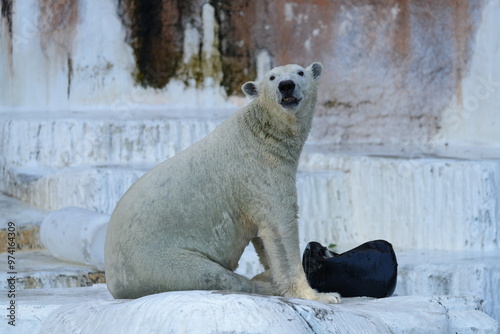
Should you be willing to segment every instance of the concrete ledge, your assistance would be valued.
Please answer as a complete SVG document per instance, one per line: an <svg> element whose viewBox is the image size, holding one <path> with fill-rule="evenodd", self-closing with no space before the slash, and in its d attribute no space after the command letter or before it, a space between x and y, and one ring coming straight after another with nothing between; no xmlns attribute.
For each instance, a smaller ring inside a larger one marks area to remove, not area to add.
<svg viewBox="0 0 500 334"><path fill-rule="evenodd" d="M111 166L55 168L40 168L20 167L6 170L3 182L4 189L0 189L10 195L32 205L49 210L56 210L70 206L81 207L98 212L111 213L119 200L125 192L137 179L154 166L129 167Z"/></svg>
<svg viewBox="0 0 500 334"><path fill-rule="evenodd" d="M120 198L135 181L156 165L126 166L111 165L113 166L88 166L65 168L35 168L25 167L13 168L5 170L4 191L25 202L49 210L58 210L65 207L75 206L98 212L111 214ZM337 171L322 171L320 172L299 172L297 176L297 183L299 199L299 205L302 209L301 218L306 221L315 220L328 223L346 218L341 215L347 204L347 196L337 196L336 191L346 192L345 175Z"/></svg>
<svg viewBox="0 0 500 334"><path fill-rule="evenodd" d="M301 164L302 169L297 178L301 224L300 233L302 242L313 240L326 244L330 243L356 245L372 239L385 239L402 249L473 250L498 251L500 247L500 160L466 160L429 158L407 159L310 153L304 155ZM69 206L76 206L99 212L111 213L120 197L136 179L153 166L84 166L59 169L23 167L7 168L3 171L5 177L0 183L0 190L33 205L50 210L55 210Z"/></svg>
<svg viewBox="0 0 500 334"><path fill-rule="evenodd" d="M0 326L0 333L17 333L21 334L28 333L38 333L43 320L47 318L52 312L57 310L64 305L71 305L95 300L104 301L109 301L114 300L109 293L105 284L99 284L91 287L79 288L53 288L37 289L19 290L16 294L15 299L16 307L15 326L8 325L7 319L3 317ZM9 302L6 298L2 298L0 302L0 306L3 310L5 305Z"/></svg>
<svg viewBox="0 0 500 334"><path fill-rule="evenodd" d="M193 110L171 110L157 109L155 110L132 110L113 112L109 110L98 110L55 112L0 112L0 151L4 153L0 159L6 166L36 166L61 168L86 164L128 164L132 163L157 164L179 152L203 138L232 113L234 109L211 110L203 114Z"/></svg>
<svg viewBox="0 0 500 334"><path fill-rule="evenodd" d="M481 302L472 297L411 296L380 299L353 298L344 300L341 305L328 305L305 300L211 291L190 291L172 292L148 296L134 300L113 300L104 285L98 285L91 288L47 289L33 291L25 290L18 300L19 308L15 332L64 333L128 333L151 332L186 333L391 333L498 333L498 323L481 311ZM0 331L12 333L11 328L4 321L0 326Z"/></svg>
<svg viewBox="0 0 500 334"><path fill-rule="evenodd" d="M398 282L395 293L399 295L473 295L484 300L483 307L484 311L498 321L500 320L500 295L499 291L500 283L500 254L497 252L435 251L416 250L398 252Z"/></svg>
<svg viewBox="0 0 500 334"><path fill-rule="evenodd" d="M334 237L333 243L355 245L371 239L386 239L401 249L473 250L496 251L500 250L500 160L469 160L428 157L407 158L383 156L374 156L334 153L304 152L298 167L309 171L341 171L345 173L344 188L337 184L322 191L348 197L341 213L345 218L335 220L335 227L330 227ZM314 228L322 228L317 223Z"/></svg>
<svg viewBox="0 0 500 334"><path fill-rule="evenodd" d="M96 283L104 283L104 272L100 271L93 267L87 265L62 261L54 257L46 250L37 251L15 252L16 265L15 284L17 291L35 289L84 287L91 286ZM0 290L8 290L8 284L7 279L11 276L5 271L0 271ZM1 268L7 268L7 257L5 252L0 260Z"/></svg>
<svg viewBox="0 0 500 334"><path fill-rule="evenodd" d="M9 232L8 229L8 223L12 221L15 225L16 235L16 246L17 250L40 249L43 247L39 238L39 232L40 224L49 213L49 212L28 205L19 200L6 196L0 193L0 240L3 240L0 244L0 252L7 252L8 248L7 237Z"/></svg>

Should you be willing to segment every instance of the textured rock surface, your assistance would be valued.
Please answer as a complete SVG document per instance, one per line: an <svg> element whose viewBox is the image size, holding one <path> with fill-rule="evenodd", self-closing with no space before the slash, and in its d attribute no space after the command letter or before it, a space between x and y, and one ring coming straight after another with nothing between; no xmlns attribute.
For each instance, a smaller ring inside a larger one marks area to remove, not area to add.
<svg viewBox="0 0 500 334"><path fill-rule="evenodd" d="M42 221L49 213L49 212L26 204L16 199L0 194L0 240L8 241L8 222L15 222L16 232L16 246L17 250L35 249L39 249L43 247L39 238L39 228ZM0 253L7 252L8 246L8 242L2 242L0 245Z"/></svg>
<svg viewBox="0 0 500 334"><path fill-rule="evenodd" d="M16 325L15 327L8 325L6 321L0 322L0 330L4 333L14 333L18 334L31 333L38 333L41 326L41 322L46 318L54 311L64 305L79 303L98 300L103 301L111 301L112 297L107 290L105 285L88 288L61 288L39 289L32 289L20 291L17 295L16 301L18 302ZM5 299L0 302L3 309Z"/></svg>
<svg viewBox="0 0 500 334"><path fill-rule="evenodd" d="M135 300L113 300L104 285L89 288L67 289L45 289L25 292L19 296L21 315L14 333L33 332L47 333L80 331L87 332L116 332L127 333L156 331L178 333L182 332L213 333L227 332L236 333L431 333L497 333L499 324L482 312L480 302L473 298L465 297L396 297L377 300L365 299L345 299L342 305L330 305L295 299L206 291L174 292L149 296ZM8 325L1 323L2 329Z"/></svg>
<svg viewBox="0 0 500 334"><path fill-rule="evenodd" d="M358 301L347 302L342 306L330 306L318 303L283 298L254 296L213 292L193 292L169 293L126 302L92 302L52 313L42 325L40 333L51 333L55 331L71 331L81 328L90 332L94 330L114 330L119 322L123 331L134 332L133 328L139 329L181 331L203 333L224 332L247 333L333 333L337 332L370 333L403 333L408 330L418 333L443 332L447 330L472 333L475 328L487 332L495 333L495 322L479 311L479 304L471 300L447 297L432 297L428 298L408 297L396 298L392 300ZM457 321L457 313L469 311L471 320L465 327ZM450 306L458 308L449 312ZM143 316L136 316L139 311ZM117 322L109 322L113 318ZM71 324L79 324L74 328Z"/></svg>
<svg viewBox="0 0 500 334"><path fill-rule="evenodd" d="M498 252L460 252L415 250L398 253L398 284L395 294L403 295L473 295L484 300L483 307L486 313L490 315L498 321L500 320L500 295L498 291L500 284L500 264Z"/></svg>
<svg viewBox="0 0 500 334"><path fill-rule="evenodd" d="M15 256L16 262L16 291L20 293L29 295L31 289L56 288L86 287L98 283L104 283L104 273L86 265L75 263L62 261L53 257L47 250L38 250L36 251L30 251L16 252ZM5 270L0 273L0 289L3 292L8 290L7 280L10 276ZM7 268L7 257L4 252L0 260L0 264Z"/></svg>

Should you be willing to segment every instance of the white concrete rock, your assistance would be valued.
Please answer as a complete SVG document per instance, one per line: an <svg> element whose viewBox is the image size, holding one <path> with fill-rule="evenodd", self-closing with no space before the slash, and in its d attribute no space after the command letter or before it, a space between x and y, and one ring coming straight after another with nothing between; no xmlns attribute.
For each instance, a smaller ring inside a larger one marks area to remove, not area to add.
<svg viewBox="0 0 500 334"><path fill-rule="evenodd" d="M226 293L215 291L182 291L153 295L134 300L111 300L104 292L105 287L97 287L91 294L87 288L85 293L87 301L81 301L77 304L66 302L42 319L39 333L73 333L101 333L112 332L129 333L146 332L191 333L364 333L498 333L498 323L482 312L480 302L471 297L396 297L376 300L368 299L345 299L341 305L329 305L303 300L242 294ZM48 304L40 298L32 298L31 302L23 301L24 305Z"/></svg>
<svg viewBox="0 0 500 334"><path fill-rule="evenodd" d="M303 300L242 294L224 293L217 291L182 291L153 295L134 300L114 300L103 283L87 288L21 290L17 296L17 315L15 327L10 326L4 321L0 323L0 332L5 333L135 333L139 332L196 333L368 333L463 333L498 334L498 323L482 312L480 300L470 297L420 296L387 298L378 300L363 298L344 299L341 305L329 305ZM2 299L1 308L6 303Z"/></svg>
<svg viewBox="0 0 500 334"><path fill-rule="evenodd" d="M484 311L498 321L500 321L500 254L496 252L461 251L439 251L415 250L409 251L397 252L398 264L398 280L395 295L473 295L483 300L483 307Z"/></svg>
<svg viewBox="0 0 500 334"><path fill-rule="evenodd" d="M321 20L314 8L304 17L291 2L281 8L287 21L314 20L315 27L304 31L304 57L321 57L334 75L320 96L320 104L331 104L336 113L315 122L317 130L311 134L319 141L397 143L403 138L406 143L446 143L488 147L499 145L498 116L500 66L496 60L500 54L498 20L500 6L496 0L488 0L471 6L459 5L443 11L433 11L429 22L421 12L427 7L418 4L408 13L408 7L398 4L380 5L376 2L340 6L332 18ZM79 6L71 5L52 8L50 3L40 3L34 0L13 3L11 17L2 19L3 28L0 33L0 105L12 107L20 106L63 110L72 107L122 104L126 109L149 104L168 104L182 107L219 106L231 104L220 85L221 71L205 78L202 87L197 87L192 76L184 83L182 77L176 77L163 89L143 88L135 82L133 74L137 68L133 50L127 41L127 32L114 2L106 1ZM182 62L185 67L193 55L204 54L204 59L212 59L206 66L214 70L220 62L217 34L219 29L212 5L205 4L200 10L200 26L198 30L190 23L184 23L183 56ZM289 59L275 49L271 60ZM257 68L262 68L269 56L257 58ZM409 36L399 25L407 21ZM265 50L266 40L255 36ZM407 49L407 43L420 46ZM438 24L430 29L427 22ZM10 32L7 21L13 23Z"/></svg>
<svg viewBox="0 0 500 334"><path fill-rule="evenodd" d="M5 333L21 334L30 333L38 333L40 329L42 321L48 317L53 312L65 305L72 305L89 301L112 301L113 297L108 292L105 283L87 288L70 288L66 287L20 290L16 295L16 318L15 327L8 325L7 321L0 321L0 332ZM3 309L7 299L0 300L0 307Z"/></svg>
<svg viewBox="0 0 500 334"><path fill-rule="evenodd" d="M44 220L40 228L40 239L45 248L56 257L63 260L91 265L100 270L104 270L104 247L108 223L111 216L79 208L69 207L50 213Z"/></svg>

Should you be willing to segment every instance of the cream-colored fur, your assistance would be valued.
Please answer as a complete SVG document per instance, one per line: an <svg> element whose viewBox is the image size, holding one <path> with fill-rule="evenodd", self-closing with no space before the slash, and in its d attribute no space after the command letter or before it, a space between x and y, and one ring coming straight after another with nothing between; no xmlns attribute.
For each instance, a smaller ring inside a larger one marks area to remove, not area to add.
<svg viewBox="0 0 500 334"><path fill-rule="evenodd" d="M277 295L336 303L341 301L337 293L319 293L309 287L301 265L298 236L297 215L296 171L299 157L310 128L316 101L316 86L322 71L322 64L314 63L305 69L297 65L288 65L272 69L261 82L247 82L242 88L253 100L245 107L231 116L204 139L156 167L139 179L126 193L118 204L110 220L105 249L105 263L108 288L115 298L135 298L155 293L176 290L226 290ZM234 273L241 254L251 240L254 244L261 261L266 271L250 280Z"/></svg>

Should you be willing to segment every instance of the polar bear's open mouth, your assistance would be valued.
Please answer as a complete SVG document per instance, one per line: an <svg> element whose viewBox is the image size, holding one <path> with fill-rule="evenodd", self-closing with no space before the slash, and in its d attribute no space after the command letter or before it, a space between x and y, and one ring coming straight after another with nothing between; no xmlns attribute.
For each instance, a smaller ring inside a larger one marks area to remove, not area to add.
<svg viewBox="0 0 500 334"><path fill-rule="evenodd" d="M298 105L301 100L302 99L298 99L295 97L291 96L289 97L283 97L281 101L281 105L286 108L294 107Z"/></svg>

